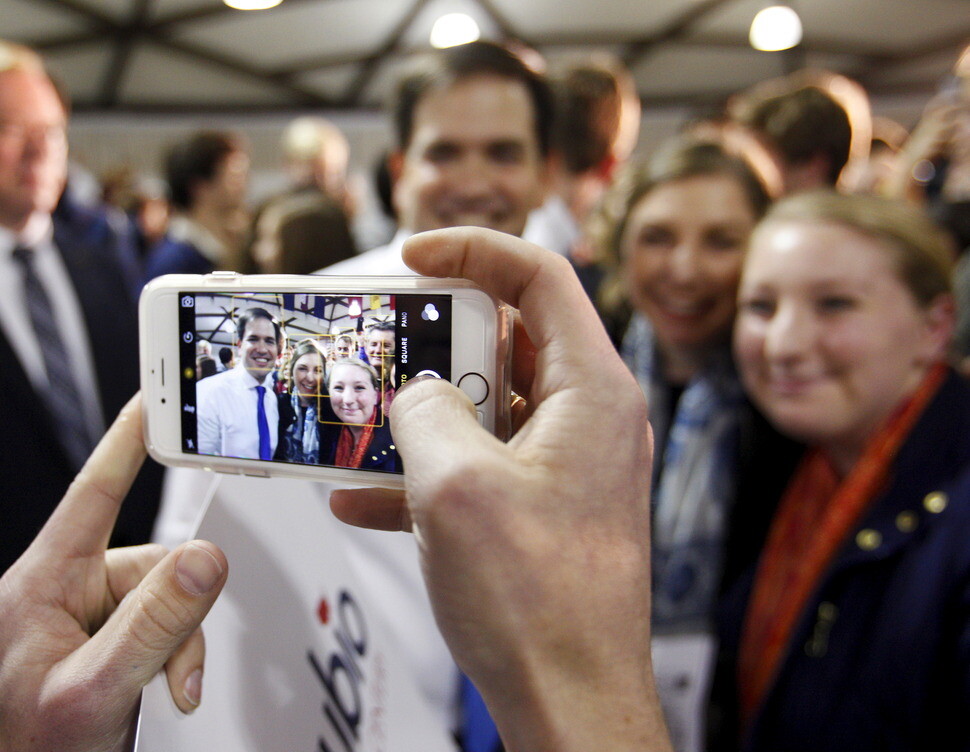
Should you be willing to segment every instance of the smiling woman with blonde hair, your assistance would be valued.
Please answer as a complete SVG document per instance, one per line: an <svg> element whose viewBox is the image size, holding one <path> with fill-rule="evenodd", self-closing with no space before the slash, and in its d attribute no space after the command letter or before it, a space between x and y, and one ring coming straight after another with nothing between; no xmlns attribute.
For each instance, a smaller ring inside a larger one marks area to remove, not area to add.
<svg viewBox="0 0 970 752"><path fill-rule="evenodd" d="M602 246L613 256L620 286L634 312L622 344L623 355L647 398L656 451L652 472L653 656L668 723L676 737L687 738L703 727L701 696L713 670L715 610L726 565L736 559L757 555L770 509L762 509L760 499L776 499L794 458L791 443L780 439L751 408L745 398L733 363L730 344L738 284L748 237L771 200L755 169L716 140L683 136L665 144L647 164L628 170L606 201L613 221L604 223ZM749 464L755 456L760 461L756 469Z"/></svg>
<svg viewBox="0 0 970 752"><path fill-rule="evenodd" d="M778 204L755 230L743 270L735 332L735 354L748 394L778 430L809 446L781 499L760 558L728 598L722 637L723 677L733 689L741 735L720 731L720 740L742 738L742 750L897 750L966 748L965 711L970 705L970 482L970 389L944 361L954 324L949 254L937 228L916 209L872 197L818 193L797 196Z"/></svg>
<svg viewBox="0 0 970 752"><path fill-rule="evenodd" d="M390 430L389 420L381 409L381 389L380 378L374 367L356 358L335 360L329 368L326 381L330 407L334 418L321 427L322 462L333 466L394 472L400 467Z"/></svg>
<svg viewBox="0 0 970 752"><path fill-rule="evenodd" d="M280 428L281 437L275 459L306 464L316 464L319 460L320 411L319 407L325 368L325 357L317 342L311 339L300 341L289 357L285 367L285 380L288 392L281 407Z"/></svg>

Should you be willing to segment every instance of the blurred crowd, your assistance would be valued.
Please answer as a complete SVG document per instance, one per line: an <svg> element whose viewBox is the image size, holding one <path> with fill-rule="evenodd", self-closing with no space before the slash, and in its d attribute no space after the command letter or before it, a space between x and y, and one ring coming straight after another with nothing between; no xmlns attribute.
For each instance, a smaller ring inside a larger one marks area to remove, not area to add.
<svg viewBox="0 0 970 752"><path fill-rule="evenodd" d="M970 384L970 47L954 63L952 78L912 125L874 117L864 87L838 73L810 69L760 83L644 155L639 154L641 110L633 80L618 59L597 56L538 70L499 45L476 43L440 53L403 76L392 111L396 140L380 170L395 235L381 248L365 248L355 221L359 199L350 188L348 139L330 121L314 116L297 118L282 133L281 152L290 186L253 207L247 203L247 142L236 133L203 131L171 146L164 167L164 185L146 185L123 169L103 179L103 208L82 208L67 191L17 211L15 174L27 160L57 159L61 185L66 171L66 109L58 93L22 111L3 79L23 73L0 70L0 250L20 248L39 213L53 218L54 234L35 233L48 246L66 217L85 232L130 239L111 247L117 278L100 295L133 295L144 281L169 272L410 274L400 255L409 236L425 231L472 224L520 237L566 258L646 398L653 438L651 529L653 667L668 728L677 750L901 750L966 747L962 713L970 702ZM393 379L381 378L367 360L394 355L394 345L372 329L365 341L299 342L277 369L280 392L292 409L276 451L319 459L323 439L304 430L311 400L353 376L365 386L367 404L349 410L332 396L329 410L353 429L340 434L329 463L341 465L362 457L360 426L374 426L394 395ZM453 711L455 677L432 675L412 642L415 672L447 720ZM199 377L245 367L245 325L237 347L199 355ZM22 358L34 363L11 376L43 395L50 370L34 353L5 358L4 377ZM4 462L4 500L34 493L22 469ZM104 370L87 380L89 392L121 390L120 381ZM6 567L30 542L22 530L4 543ZM0 293L0 316L7 339L28 317L6 312ZM62 425L28 448L64 444ZM118 412L103 398L93 433ZM51 489L40 513L48 513L61 493ZM608 425L624 424L628 415L602 415ZM104 331L87 329L92 351ZM18 260L7 276L24 276Z"/></svg>

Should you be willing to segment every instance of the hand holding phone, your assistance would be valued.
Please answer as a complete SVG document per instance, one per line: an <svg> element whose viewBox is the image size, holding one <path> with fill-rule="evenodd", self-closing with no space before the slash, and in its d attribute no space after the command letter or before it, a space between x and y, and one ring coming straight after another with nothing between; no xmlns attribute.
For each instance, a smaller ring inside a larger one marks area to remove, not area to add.
<svg viewBox="0 0 970 752"><path fill-rule="evenodd" d="M431 280L417 277L383 278L247 276L218 272L208 276L170 275L155 280L144 289L140 305L142 385L146 415L146 441L150 454L163 463L262 476L281 475L400 487L403 468L393 436L389 409L397 389L425 370L456 384L472 399L481 425L501 435L507 432L508 327L506 310L465 280Z"/></svg>
<svg viewBox="0 0 970 752"><path fill-rule="evenodd" d="M331 495L331 508L344 522L383 529L412 529L419 539L423 573L434 607L435 618L455 658L483 694L508 750L597 748L608 737L611 750L669 749L651 675L649 504L651 441L644 394L617 354L572 269L563 258L511 236L476 228L457 228L418 235L405 245L405 260L422 274L465 275L520 310L526 337L516 336L515 392L529 396L528 418L506 445L480 430L465 395L436 379L403 389L392 409L408 469L406 494L383 489L339 490ZM534 359L529 356L527 342L535 343Z"/></svg>

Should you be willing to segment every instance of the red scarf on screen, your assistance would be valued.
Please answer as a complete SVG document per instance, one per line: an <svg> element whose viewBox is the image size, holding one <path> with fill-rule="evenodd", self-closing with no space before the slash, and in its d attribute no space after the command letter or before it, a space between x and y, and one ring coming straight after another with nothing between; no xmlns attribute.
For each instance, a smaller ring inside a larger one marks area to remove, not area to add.
<svg viewBox="0 0 970 752"><path fill-rule="evenodd" d="M365 454L370 446L377 417L377 408L375 408L367 424L362 426L363 430L355 447L353 434L348 426L344 426L340 433L337 445L334 464L338 467L360 468Z"/></svg>
<svg viewBox="0 0 970 752"><path fill-rule="evenodd" d="M738 670L739 693L742 728L748 728L774 679L794 629L808 600L848 535L871 504L885 488L895 456L927 404L936 393L947 373L946 367L941 364L930 369L915 393L901 404L868 442L861 456L847 476L840 479L826 455L816 448L808 452L789 483L771 525L766 544L760 559L742 634Z"/></svg>

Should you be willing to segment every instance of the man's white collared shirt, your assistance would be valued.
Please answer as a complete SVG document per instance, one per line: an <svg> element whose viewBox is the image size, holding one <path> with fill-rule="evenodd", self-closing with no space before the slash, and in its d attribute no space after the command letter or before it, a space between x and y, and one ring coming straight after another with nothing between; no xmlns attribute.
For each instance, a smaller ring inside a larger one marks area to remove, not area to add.
<svg viewBox="0 0 970 752"><path fill-rule="evenodd" d="M399 229L388 244L365 252L339 262L316 272L318 274L338 276L354 275L415 276L415 272L404 263L402 256L403 245L413 233L405 229Z"/></svg>
<svg viewBox="0 0 970 752"><path fill-rule="evenodd" d="M268 372L261 383L240 364L233 369L204 378L197 383L197 436L199 453L231 457L259 459L259 437L257 411L257 385L265 386L263 400L269 432L271 454L275 451L278 439L279 411L277 396L274 391L272 372Z"/></svg>

